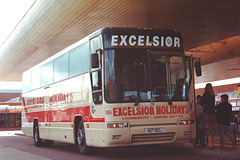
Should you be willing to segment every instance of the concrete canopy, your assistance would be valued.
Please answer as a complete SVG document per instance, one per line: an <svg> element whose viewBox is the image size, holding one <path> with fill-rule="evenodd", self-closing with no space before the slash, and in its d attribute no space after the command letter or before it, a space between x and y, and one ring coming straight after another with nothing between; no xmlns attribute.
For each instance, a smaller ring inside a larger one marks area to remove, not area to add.
<svg viewBox="0 0 240 160"><path fill-rule="evenodd" d="M48 1L36 0L33 6L25 16L10 36L0 48L0 81L21 81L21 73L63 49L98 29L106 26L117 27L147 27L167 29L176 29L181 31L186 54L201 58L203 67L203 77L197 78L197 82L204 82L239 77L240 73L240 0L213 0L209 1L191 0L98 0L54 0Z"/></svg>

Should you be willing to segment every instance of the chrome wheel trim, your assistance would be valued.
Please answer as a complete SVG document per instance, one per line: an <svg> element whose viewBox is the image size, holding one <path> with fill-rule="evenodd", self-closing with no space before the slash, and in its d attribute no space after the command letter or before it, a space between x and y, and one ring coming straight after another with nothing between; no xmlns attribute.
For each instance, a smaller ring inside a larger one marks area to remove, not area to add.
<svg viewBox="0 0 240 160"><path fill-rule="evenodd" d="M78 132L77 136L78 134L77 138L78 144L79 146L83 146L84 133L84 129L79 128Z"/></svg>

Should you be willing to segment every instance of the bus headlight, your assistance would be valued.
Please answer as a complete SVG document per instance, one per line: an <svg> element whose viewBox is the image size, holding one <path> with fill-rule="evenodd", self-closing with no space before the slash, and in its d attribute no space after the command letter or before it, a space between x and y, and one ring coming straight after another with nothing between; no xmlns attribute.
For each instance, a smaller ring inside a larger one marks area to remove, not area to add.
<svg viewBox="0 0 240 160"><path fill-rule="evenodd" d="M109 123L107 124L107 128L127 128L128 127L128 123L124 122L126 123Z"/></svg>
<svg viewBox="0 0 240 160"><path fill-rule="evenodd" d="M178 121L179 125L183 125L192 124L194 123L194 120L180 120Z"/></svg>

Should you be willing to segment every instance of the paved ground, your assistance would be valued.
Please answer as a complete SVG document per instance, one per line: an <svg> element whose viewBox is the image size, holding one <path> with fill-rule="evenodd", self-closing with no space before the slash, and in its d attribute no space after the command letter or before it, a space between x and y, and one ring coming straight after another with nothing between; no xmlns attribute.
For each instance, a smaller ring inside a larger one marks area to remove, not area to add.
<svg viewBox="0 0 240 160"><path fill-rule="evenodd" d="M88 156L82 155L77 150L74 145L63 143L55 143L53 147L35 147L34 143L32 138L24 136L21 131L0 131L0 159L7 160L47 160L52 159L57 160L80 159L96 160L111 159L120 159L118 160L126 159L130 160L143 159L153 160L157 159L172 160L188 160L192 159L197 160L217 160L236 159L240 159L240 145L237 145L237 147L232 147L230 144L225 146L225 148L221 148L219 144L216 144L214 149L209 149L206 147L194 146L188 143L182 144L140 146L132 147L108 148L98 148L93 150L93 154Z"/></svg>
<svg viewBox="0 0 240 160"><path fill-rule="evenodd" d="M193 154L194 153L204 155L218 157L225 158L236 159L240 160L240 144L239 144L234 147L229 143L225 144L224 147L221 147L219 142L217 142L216 141L215 146L213 149L209 149L206 145L206 147L202 147L199 145L193 146L192 144L186 143L182 146L184 146L184 148L189 148ZM177 143L176 145L178 145ZM180 145L179 147L181 147Z"/></svg>

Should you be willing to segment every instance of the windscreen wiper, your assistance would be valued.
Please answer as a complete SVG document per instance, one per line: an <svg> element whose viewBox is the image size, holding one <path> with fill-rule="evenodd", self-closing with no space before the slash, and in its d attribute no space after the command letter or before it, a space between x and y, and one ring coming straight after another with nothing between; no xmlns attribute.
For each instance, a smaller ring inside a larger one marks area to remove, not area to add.
<svg viewBox="0 0 240 160"><path fill-rule="evenodd" d="M134 106L138 106L139 102L138 97L136 97Z"/></svg>
<svg viewBox="0 0 240 160"><path fill-rule="evenodd" d="M138 106L139 102L140 95L139 91L137 91L137 95L135 99L135 103L134 106Z"/></svg>

